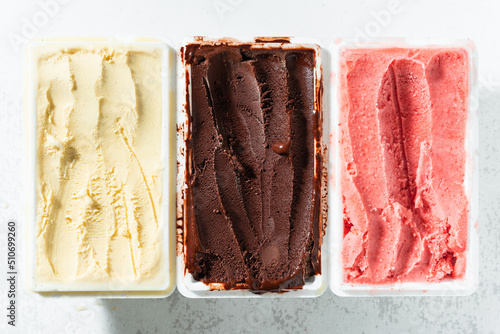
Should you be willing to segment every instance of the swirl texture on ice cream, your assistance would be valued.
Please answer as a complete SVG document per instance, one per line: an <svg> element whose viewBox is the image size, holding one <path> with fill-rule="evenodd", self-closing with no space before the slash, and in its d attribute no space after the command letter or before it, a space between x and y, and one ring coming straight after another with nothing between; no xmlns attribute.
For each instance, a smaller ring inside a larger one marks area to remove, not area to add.
<svg viewBox="0 0 500 334"><path fill-rule="evenodd" d="M187 166L187 193L185 205L185 256L186 268L195 278L209 284L220 284L224 289L245 288L255 291L275 291L302 286L307 278L320 272L320 219L321 157L316 148L320 138L319 111L314 109L317 102L317 86L315 77L316 55L315 50L306 48L254 48L250 45L211 45L189 44L184 51L185 61L189 68L189 104L191 131L188 141Z"/></svg>
<svg viewBox="0 0 500 334"><path fill-rule="evenodd" d="M466 157L465 149L468 97L468 53L462 48L397 49L347 49L341 54L340 76L341 184L344 224L343 255L344 281L354 283L384 284L398 282L435 282L447 277L460 278L465 274L468 216L468 201L464 188Z"/></svg>
<svg viewBox="0 0 500 334"><path fill-rule="evenodd" d="M79 282L93 283L96 288L104 286L109 290L134 288L147 281L154 281L165 275L162 251L162 235L160 231L162 184L162 126L162 103L161 90L162 50L157 48L124 46L52 47L39 49L37 61L37 192L36 279L38 283L57 282L70 285Z"/></svg>

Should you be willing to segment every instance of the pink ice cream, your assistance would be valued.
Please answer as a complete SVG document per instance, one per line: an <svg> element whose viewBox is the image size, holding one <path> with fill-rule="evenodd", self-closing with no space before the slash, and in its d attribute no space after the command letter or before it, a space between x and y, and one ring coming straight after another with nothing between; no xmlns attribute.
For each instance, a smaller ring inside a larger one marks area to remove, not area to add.
<svg viewBox="0 0 500 334"><path fill-rule="evenodd" d="M341 188L343 203L344 235L342 251L345 283L385 284L397 282L435 282L447 277L458 279L463 277L465 272L465 254L467 239L468 204L463 183L465 175L465 143L468 99L468 53L463 49L395 49L345 49L341 56L340 84L341 170Z"/></svg>

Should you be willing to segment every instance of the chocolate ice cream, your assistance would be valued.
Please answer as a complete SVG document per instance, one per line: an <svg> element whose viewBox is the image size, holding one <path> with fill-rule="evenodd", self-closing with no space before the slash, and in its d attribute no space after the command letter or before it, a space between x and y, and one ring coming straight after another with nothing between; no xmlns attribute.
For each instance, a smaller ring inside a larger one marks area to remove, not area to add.
<svg viewBox="0 0 500 334"><path fill-rule="evenodd" d="M241 288L256 291L279 291L303 286L307 278L320 273L321 215L321 111L319 107L319 89L315 72L317 62L315 49L298 46L294 48L272 47L263 48L250 44L221 43L217 44L188 44L183 51L184 62L190 70L187 76L189 120L186 175L187 188L184 206L184 244L186 270L196 279L216 288L228 289Z"/></svg>

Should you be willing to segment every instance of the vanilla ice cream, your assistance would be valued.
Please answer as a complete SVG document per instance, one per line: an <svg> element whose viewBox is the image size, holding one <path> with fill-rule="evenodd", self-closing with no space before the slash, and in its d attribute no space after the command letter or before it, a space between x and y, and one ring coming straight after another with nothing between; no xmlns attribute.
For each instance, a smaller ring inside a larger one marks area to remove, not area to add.
<svg viewBox="0 0 500 334"><path fill-rule="evenodd" d="M167 276L164 263L166 256L162 251L161 205L162 193L162 49L149 46L124 46L112 44L97 44L85 47L62 47L58 45L37 48L35 58L37 71L36 102L37 134L36 180L37 194L35 283L42 291L45 284L62 288L84 284L98 290L148 289L145 284L162 282Z"/></svg>

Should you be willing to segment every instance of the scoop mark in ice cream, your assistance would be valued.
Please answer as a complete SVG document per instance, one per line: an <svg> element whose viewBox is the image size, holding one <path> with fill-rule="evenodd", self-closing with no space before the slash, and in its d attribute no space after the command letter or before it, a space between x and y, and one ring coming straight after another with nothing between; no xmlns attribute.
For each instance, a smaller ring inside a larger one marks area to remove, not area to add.
<svg viewBox="0 0 500 334"><path fill-rule="evenodd" d="M320 272L319 250L320 236L319 207L320 176L314 172L318 161L315 150L315 141L319 140L320 131L316 131L318 113L314 113L315 93L315 50L305 48L289 49L258 49L240 45L205 45L193 44L187 46L184 54L186 63L191 67L189 101L191 132L188 144L187 196L185 206L185 253L186 268L196 279L208 284L222 284L225 289L246 288L253 290L278 290L301 287L307 278Z"/></svg>
<svg viewBox="0 0 500 334"><path fill-rule="evenodd" d="M465 128L467 119L468 63L467 53L461 49L379 49L375 50L345 50L341 62L341 105L342 187L344 218L343 260L345 282L379 284L410 281L438 281L446 277L461 278L465 272L465 253L467 237L468 202L464 191L465 165Z"/></svg>
<svg viewBox="0 0 500 334"><path fill-rule="evenodd" d="M38 62L37 127L38 152L37 157L37 248L36 279L40 282L121 282L120 290L132 284L157 277L161 271L161 243L159 229L161 182L161 53L157 50L104 47L92 48L42 49Z"/></svg>

